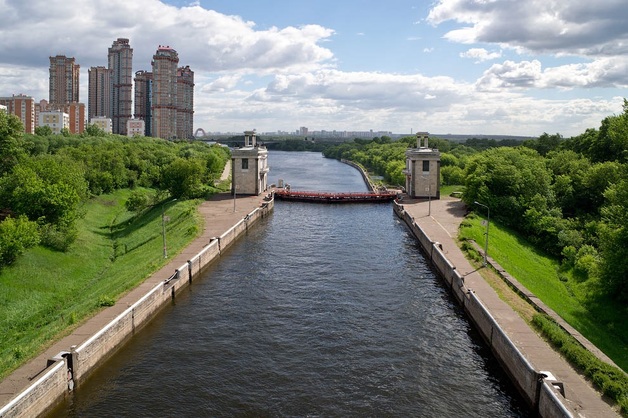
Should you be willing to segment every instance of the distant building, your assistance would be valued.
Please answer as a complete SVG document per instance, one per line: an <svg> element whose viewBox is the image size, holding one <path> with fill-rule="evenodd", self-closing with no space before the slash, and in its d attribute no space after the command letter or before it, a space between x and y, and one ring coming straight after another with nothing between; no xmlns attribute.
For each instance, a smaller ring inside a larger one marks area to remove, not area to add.
<svg viewBox="0 0 628 418"><path fill-rule="evenodd" d="M180 139L188 139L193 137L193 125L194 103L194 73L189 66L178 68L177 75L177 93L176 124L177 130L176 137Z"/></svg>
<svg viewBox="0 0 628 418"><path fill-rule="evenodd" d="M99 66L95 67L91 67L88 71L88 120L91 121L95 117L103 116L111 118L112 105L111 101L112 85L112 70L104 67L105 66Z"/></svg>
<svg viewBox="0 0 628 418"><path fill-rule="evenodd" d="M8 114L8 110L7 106L3 105L0 104L0 111L1 111Z"/></svg>
<svg viewBox="0 0 628 418"><path fill-rule="evenodd" d="M51 105L64 104L74 102L79 102L79 86L80 66L76 64L74 57L67 57L63 55L58 55L54 57L49 57L50 61L49 78L49 101Z"/></svg>
<svg viewBox="0 0 628 418"><path fill-rule="evenodd" d="M70 133L75 134L80 134L85 130L86 124L86 113L85 104L74 102L62 104L57 104L49 103L45 100L41 100L38 107L39 107L38 113L49 111L60 111L67 114L69 118L68 125L67 127ZM39 115L37 119L39 122Z"/></svg>
<svg viewBox="0 0 628 418"><path fill-rule="evenodd" d="M145 123L145 129L144 136L152 136L152 113L151 109L152 105L152 96L153 74L154 73L142 70L136 72L134 80L135 86L134 115L135 119L142 119Z"/></svg>
<svg viewBox="0 0 628 418"><path fill-rule="evenodd" d="M39 114L38 126L49 126L52 130L53 134L60 134L63 128L69 129L70 121L70 117L68 114L61 111L54 110L52 111L41 111Z"/></svg>
<svg viewBox="0 0 628 418"><path fill-rule="evenodd" d="M268 152L266 148L257 144L255 131L244 131L245 143L244 147L232 150L232 194L257 195L261 194L268 188L267 184L269 168L268 163Z"/></svg>
<svg viewBox="0 0 628 418"><path fill-rule="evenodd" d="M152 66L153 79L152 90L152 105L151 109L152 117L151 127L152 129L151 136L167 139L172 139L176 138L177 132L177 79L179 58L177 53L172 47L160 45L153 57Z"/></svg>
<svg viewBox="0 0 628 418"><path fill-rule="evenodd" d="M123 38L118 38L108 50L108 69L111 70L111 110L110 115L112 119L113 127L113 133L122 135L126 135L126 120L132 118L133 84L133 77L132 66L133 50L130 46L129 39Z"/></svg>
<svg viewBox="0 0 628 418"><path fill-rule="evenodd" d="M7 113L17 116L23 124L25 133L30 134L34 134L36 125L36 108L34 99L29 96L19 94L8 97L0 97L0 105L4 106Z"/></svg>
<svg viewBox="0 0 628 418"><path fill-rule="evenodd" d="M103 116L96 116L91 118L90 123L97 126L99 128L103 130L104 132L109 134L112 133L112 122L111 118Z"/></svg>
<svg viewBox="0 0 628 418"><path fill-rule="evenodd" d="M127 119L127 136L131 137L136 136L145 136L145 124L144 120L138 119Z"/></svg>
<svg viewBox="0 0 628 418"><path fill-rule="evenodd" d="M419 132L416 134L417 140L417 148L408 149L405 154L406 156L406 168L402 171L406 176L406 193L413 198L440 198L440 152L436 149L429 148L428 142L429 138L429 133L425 132Z"/></svg>

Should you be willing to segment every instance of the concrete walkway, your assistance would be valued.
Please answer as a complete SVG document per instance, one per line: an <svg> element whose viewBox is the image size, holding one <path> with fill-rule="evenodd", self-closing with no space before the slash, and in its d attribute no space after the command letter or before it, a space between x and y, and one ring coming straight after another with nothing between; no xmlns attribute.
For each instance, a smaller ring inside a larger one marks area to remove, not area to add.
<svg viewBox="0 0 628 418"><path fill-rule="evenodd" d="M173 256L164 267L149 277L140 285L125 295L113 306L103 310L82 324L69 335L56 342L35 358L15 371L0 383L0 406L4 406L13 398L24 390L40 376L46 367L47 361L62 351L70 351L71 346L81 344L143 296L158 284L173 274L175 270L199 253L212 237L220 236L256 208L262 205L264 196L237 196L234 213L234 197L228 193L216 194L212 199L201 204L199 210L206 221L202 235L177 255Z"/></svg>
<svg viewBox="0 0 628 418"><path fill-rule="evenodd" d="M459 226L467 212L467 208L460 200L447 197L429 202L424 200L415 200L404 197L403 207L432 240L442 243L443 251L450 262L456 267L457 271L465 275L465 285L472 289L517 347L525 356L537 371L550 371L558 381L563 382L565 390L565 396L569 401L572 408L578 412L581 417L598 418L619 417L619 413L603 400L601 395L556 352L528 326L526 322L508 305L500 299L493 289L471 265L458 246L456 240Z"/></svg>

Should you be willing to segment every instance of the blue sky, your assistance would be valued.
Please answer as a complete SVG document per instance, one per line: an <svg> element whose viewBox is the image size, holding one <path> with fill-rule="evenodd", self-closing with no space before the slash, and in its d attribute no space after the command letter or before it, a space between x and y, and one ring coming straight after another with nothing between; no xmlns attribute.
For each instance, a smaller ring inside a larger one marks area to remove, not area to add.
<svg viewBox="0 0 628 418"><path fill-rule="evenodd" d="M49 55L73 56L81 66L81 100L87 103L87 69L97 65L107 65L107 49L117 37L129 38L134 51L134 70L150 70L150 61L158 45L169 45L178 51L181 65L189 65L195 73L195 128L225 132L295 130L304 125L311 130L381 130L403 133L420 130L434 133L515 135L536 136L546 132L571 136L599 126L604 117L621 112L628 80L628 11L623 0L523 0L391 0L387 2L347 0L202 0L198 1L160 0L0 0L0 96L22 93L47 100Z"/></svg>

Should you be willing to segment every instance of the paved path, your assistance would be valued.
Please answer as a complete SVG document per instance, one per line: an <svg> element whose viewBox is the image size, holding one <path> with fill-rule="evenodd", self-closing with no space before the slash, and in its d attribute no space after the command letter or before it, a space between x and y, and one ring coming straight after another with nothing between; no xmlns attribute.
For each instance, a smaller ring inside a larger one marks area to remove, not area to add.
<svg viewBox="0 0 628 418"><path fill-rule="evenodd" d="M402 203L404 208L414 219L430 238L441 243L446 256L459 272L465 274L465 285L472 289L500 325L537 371L550 371L560 381L564 383L566 398L572 402L572 407L583 417L598 418L619 417L618 413L605 402L600 394L557 353L534 332L516 312L500 298L468 261L458 246L456 240L459 226L468 210L461 200L446 197L439 200L425 201L404 198Z"/></svg>
<svg viewBox="0 0 628 418"><path fill-rule="evenodd" d="M263 196L237 196L234 213L234 197L228 193L216 194L212 199L201 204L199 210L205 220L205 226L202 235L177 255L172 257L167 265L149 277L144 282L124 296L113 306L105 309L82 324L69 335L56 342L42 353L7 377L0 384L0 406L3 406L32 383L34 378L40 376L46 365L46 361L62 351L69 351L72 345L79 345L85 341L158 284L173 274L175 270L199 253L212 237L216 237L221 235L252 211L263 203Z"/></svg>

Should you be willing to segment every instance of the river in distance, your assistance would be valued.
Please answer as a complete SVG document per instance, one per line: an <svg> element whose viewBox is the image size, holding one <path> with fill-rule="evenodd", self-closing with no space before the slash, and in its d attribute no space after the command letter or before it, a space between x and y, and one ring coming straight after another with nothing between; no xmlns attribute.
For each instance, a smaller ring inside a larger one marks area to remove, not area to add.
<svg viewBox="0 0 628 418"><path fill-rule="evenodd" d="M423 258L417 242L393 212L390 204L319 204L277 201L272 215L260 221L197 280L78 388L51 416L60 417L231 417L526 417L532 415L451 296ZM272 183L282 179L295 190L366 191L360 174L350 166L322 157L321 153L269 151Z"/></svg>

